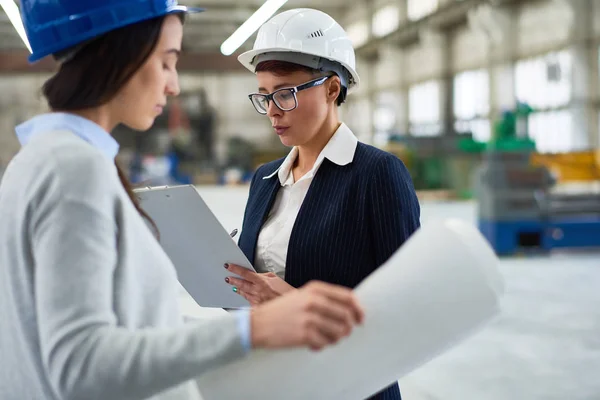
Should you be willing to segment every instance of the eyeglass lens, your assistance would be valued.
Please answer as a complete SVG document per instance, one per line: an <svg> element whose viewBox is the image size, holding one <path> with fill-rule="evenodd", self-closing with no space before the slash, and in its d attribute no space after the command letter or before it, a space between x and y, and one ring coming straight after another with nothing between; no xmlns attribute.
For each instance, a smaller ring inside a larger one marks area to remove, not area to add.
<svg viewBox="0 0 600 400"><path fill-rule="evenodd" d="M296 100L292 90L286 89L275 92L273 96L273 99L278 108L284 111L288 111L293 110L296 106ZM257 94L252 96L252 101L257 111L264 114L267 113L268 107L268 98L264 95Z"/></svg>

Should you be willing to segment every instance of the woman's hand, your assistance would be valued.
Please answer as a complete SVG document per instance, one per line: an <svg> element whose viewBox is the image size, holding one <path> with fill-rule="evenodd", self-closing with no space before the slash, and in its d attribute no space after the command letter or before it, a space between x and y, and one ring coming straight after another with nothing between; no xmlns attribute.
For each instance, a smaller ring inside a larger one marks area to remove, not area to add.
<svg viewBox="0 0 600 400"><path fill-rule="evenodd" d="M362 324L364 317L364 313L353 293L350 289L321 282L311 282L299 289L287 293L273 300L251 309L251 339L253 348L281 348L308 347L314 350L320 350L325 347L336 343L341 339L349 335L356 324Z"/></svg>
<svg viewBox="0 0 600 400"><path fill-rule="evenodd" d="M280 296L285 293L296 290L294 287L290 285L273 273L258 273L233 264L226 264L225 267L232 273L240 276L241 278L232 276L225 278L226 282L233 286L233 290L248 300L251 305L255 306Z"/></svg>

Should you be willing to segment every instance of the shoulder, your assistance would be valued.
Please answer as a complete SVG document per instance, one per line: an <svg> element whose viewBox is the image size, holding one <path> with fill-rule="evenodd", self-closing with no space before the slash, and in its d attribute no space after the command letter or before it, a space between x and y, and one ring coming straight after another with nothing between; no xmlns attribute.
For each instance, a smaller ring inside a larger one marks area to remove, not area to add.
<svg viewBox="0 0 600 400"><path fill-rule="evenodd" d="M114 163L98 150L88 143L69 132L53 132L34 138L24 147L19 162L31 173L24 178L34 183L32 189L52 193L64 200L76 201L91 206L103 206L103 202L115 195L120 185Z"/></svg>
<svg viewBox="0 0 600 400"><path fill-rule="evenodd" d="M282 164L286 157L282 157L282 158L269 162L258 167L254 175L255 180L261 179L269 176L275 173L279 168Z"/></svg>
<svg viewBox="0 0 600 400"><path fill-rule="evenodd" d="M104 174L113 168L114 162L107 157L96 148L84 140L69 132L57 132L52 143L47 143L56 167L61 169L64 173L70 172L74 173L80 170L80 174ZM46 139L52 139L52 135L47 135Z"/></svg>
<svg viewBox="0 0 600 400"><path fill-rule="evenodd" d="M404 177L410 179L410 175L403 161L395 155L386 151L364 143L359 142L357 146L355 157L355 161L360 167L364 171L371 177L375 175L399 174Z"/></svg>

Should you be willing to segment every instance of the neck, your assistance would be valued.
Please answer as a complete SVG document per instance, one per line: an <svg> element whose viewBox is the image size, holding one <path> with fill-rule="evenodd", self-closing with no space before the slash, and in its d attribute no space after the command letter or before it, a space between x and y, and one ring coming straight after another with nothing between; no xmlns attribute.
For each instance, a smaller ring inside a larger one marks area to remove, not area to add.
<svg viewBox="0 0 600 400"><path fill-rule="evenodd" d="M74 114L87 119L95 123L101 127L107 132L110 133L116 127L117 123L112 119L110 114L105 106L95 108L82 110L70 111L70 113Z"/></svg>
<svg viewBox="0 0 600 400"><path fill-rule="evenodd" d="M305 144L298 146L298 155L295 164L300 170L305 172L310 170L313 166L321 152L335 133L341 124L337 112L335 108L335 112L331 113L313 137L313 139Z"/></svg>

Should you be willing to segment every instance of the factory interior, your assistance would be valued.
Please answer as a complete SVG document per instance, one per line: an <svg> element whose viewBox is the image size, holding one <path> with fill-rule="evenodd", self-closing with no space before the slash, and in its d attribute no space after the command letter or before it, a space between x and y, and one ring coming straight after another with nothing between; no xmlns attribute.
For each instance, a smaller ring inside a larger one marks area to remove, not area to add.
<svg viewBox="0 0 600 400"><path fill-rule="evenodd" d="M340 118L362 142L397 156L409 170L421 207L421 225L435 219L459 218L477 227L500 259L499 268L506 285L499 316L471 338L399 379L403 400L600 400L600 0L297 0L181 0L184 4L206 8L206 12L186 18L182 51L178 64L180 95L171 99L151 129L140 133L120 125L112 134L120 144L117 160L137 187L193 184L227 231L241 228L253 174L261 165L286 156L290 151L273 130L269 118L256 112L247 95L257 91L257 79L236 57L253 46L259 25L280 11L309 7L330 14L344 29L353 43L360 84L339 108ZM32 65L27 59L29 52L18 14L19 1L0 0L0 115L0 175L20 149L14 127L49 109L39 90L57 66L50 57Z"/></svg>

